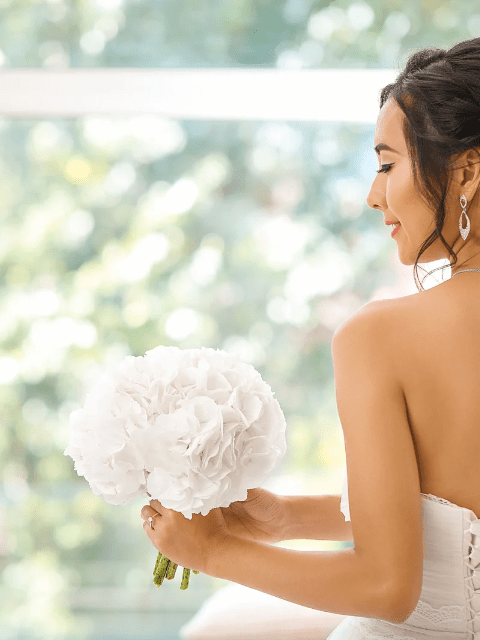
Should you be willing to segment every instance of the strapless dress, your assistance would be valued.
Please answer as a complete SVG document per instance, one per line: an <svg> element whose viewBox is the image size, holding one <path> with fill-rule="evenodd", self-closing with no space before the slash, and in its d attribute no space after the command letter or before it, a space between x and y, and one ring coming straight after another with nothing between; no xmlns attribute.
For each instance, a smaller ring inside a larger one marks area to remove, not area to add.
<svg viewBox="0 0 480 640"><path fill-rule="evenodd" d="M480 520L474 512L435 495L422 493L422 520L424 541L423 580L421 594L415 609L405 622L397 624L378 619L353 616L347 616L326 639L329 640L480 640ZM340 508L346 520L350 520L347 476L346 469Z"/></svg>

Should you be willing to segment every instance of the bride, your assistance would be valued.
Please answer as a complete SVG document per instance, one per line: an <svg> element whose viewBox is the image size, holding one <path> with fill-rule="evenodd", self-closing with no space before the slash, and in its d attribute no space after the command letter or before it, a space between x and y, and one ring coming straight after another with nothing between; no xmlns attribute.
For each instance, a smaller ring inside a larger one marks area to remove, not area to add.
<svg viewBox="0 0 480 640"><path fill-rule="evenodd" d="M480 639L480 109L480 37L459 43L448 50L430 48L413 53L396 80L382 89L373 145L380 165L366 202L378 213L378 225L395 223L392 233L402 265L414 265L415 278L418 263L449 258L453 276L439 285L404 298L368 302L334 332L332 347L337 405L345 440L347 471L342 499L339 495L279 496L261 488L249 490L247 500L183 521L179 518L168 536L161 532L174 515L154 500L142 509L142 519L161 515L146 532L157 549L172 559L175 548L197 548L197 569L311 608L347 615L330 636L329 640L397 639ZM337 551L303 552L272 546L275 541L294 539L351 540L355 546Z"/></svg>

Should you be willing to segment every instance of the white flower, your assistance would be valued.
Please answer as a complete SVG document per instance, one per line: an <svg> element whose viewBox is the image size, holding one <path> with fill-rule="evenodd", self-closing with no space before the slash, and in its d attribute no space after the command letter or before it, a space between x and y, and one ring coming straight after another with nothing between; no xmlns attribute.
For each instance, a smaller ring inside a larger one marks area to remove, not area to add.
<svg viewBox="0 0 480 640"><path fill-rule="evenodd" d="M207 514L213 508L229 506L232 502L246 500L248 488L259 487L286 452L284 415L271 389L252 365L240 361L236 355L210 348L193 349L159 346L140 357L128 356L112 371L104 375L86 398L84 407L70 414L70 442L64 453L72 457L78 474L85 477L96 495L101 495L108 503L125 505L139 495L157 499L163 506L180 512L189 519L193 513Z"/></svg>

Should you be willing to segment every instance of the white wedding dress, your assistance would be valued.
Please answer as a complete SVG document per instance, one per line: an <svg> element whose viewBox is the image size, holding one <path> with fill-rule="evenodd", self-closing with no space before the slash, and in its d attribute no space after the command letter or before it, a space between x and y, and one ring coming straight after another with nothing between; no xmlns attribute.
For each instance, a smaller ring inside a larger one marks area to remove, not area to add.
<svg viewBox="0 0 480 640"><path fill-rule="evenodd" d="M373 618L347 616L329 636L326 640L480 640L480 520L474 512L431 494L421 494L422 504L424 544L423 573L423 583L420 597L415 609L404 623L396 624ZM340 507L346 521L350 520L348 497L347 475L346 470Z"/></svg>

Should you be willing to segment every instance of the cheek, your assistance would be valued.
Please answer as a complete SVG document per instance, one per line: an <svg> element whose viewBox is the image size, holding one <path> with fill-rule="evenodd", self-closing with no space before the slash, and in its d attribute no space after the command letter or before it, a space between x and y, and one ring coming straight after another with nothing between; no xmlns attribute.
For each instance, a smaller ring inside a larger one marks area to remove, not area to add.
<svg viewBox="0 0 480 640"><path fill-rule="evenodd" d="M395 211L396 210L400 211L405 208L417 208L421 206L421 200L412 183L408 176L403 176L399 170L396 175L393 175L388 182L386 197L390 207Z"/></svg>
<svg viewBox="0 0 480 640"><path fill-rule="evenodd" d="M406 205L414 207L420 205L419 197L415 194L410 194L405 197L404 201Z"/></svg>

